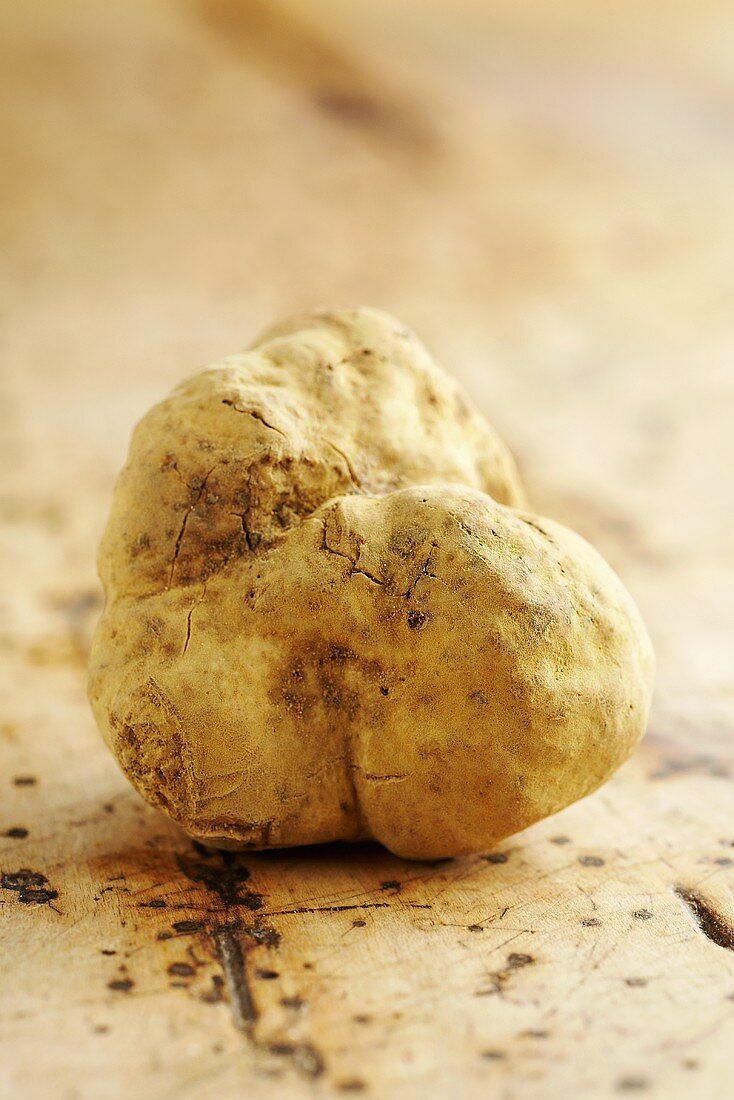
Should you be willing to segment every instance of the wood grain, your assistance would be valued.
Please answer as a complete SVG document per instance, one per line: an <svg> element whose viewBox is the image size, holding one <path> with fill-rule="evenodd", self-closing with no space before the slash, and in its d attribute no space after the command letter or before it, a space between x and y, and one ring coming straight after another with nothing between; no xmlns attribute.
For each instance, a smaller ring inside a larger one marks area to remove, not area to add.
<svg viewBox="0 0 734 1100"><path fill-rule="evenodd" d="M734 397L731 248L734 207L732 11L717 2L627 5L400 2L289 4L230 0L95 4L41 1L0 11L0 193L2 336L0 505L2 701L0 720L0 1095L71 1100L362 1095L381 1097L726 1097L734 1086L734 695L732 681ZM84 664L99 601L93 556L132 423L181 376L246 343L269 320L305 306L357 302L388 308L413 326L466 385L516 450L536 507L586 534L617 567L643 607L659 654L658 690L649 735L636 757L599 793L480 857L414 865L369 845L237 857L196 848L130 790L100 742L84 697Z"/></svg>

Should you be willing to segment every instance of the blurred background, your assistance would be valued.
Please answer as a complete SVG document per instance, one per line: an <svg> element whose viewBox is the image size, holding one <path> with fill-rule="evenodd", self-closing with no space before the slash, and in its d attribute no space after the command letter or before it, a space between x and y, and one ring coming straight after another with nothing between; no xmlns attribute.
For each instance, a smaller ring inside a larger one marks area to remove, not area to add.
<svg viewBox="0 0 734 1100"><path fill-rule="evenodd" d="M0 941L0 1049L0 1094L37 1097L88 1098L273 1096L265 1071L292 1096L315 1095L313 1073L348 1090L361 1081L412 1085L399 1095L487 1095L617 1097L642 1088L651 1100L731 1095L733 848L734 638L734 4L720 0L349 0L0 0ZM198 928L218 897L179 857L190 847L127 787L96 731L83 689L90 634L102 603L94 556L133 424L181 378L246 345L271 321L307 307L381 306L410 326L461 381L516 454L534 509L577 528L609 558L637 599L657 647L659 674L649 733L640 750L604 792L530 831L494 860L435 872L442 885L374 850L355 859L247 860L274 914L298 914L275 955L268 940L255 959L284 972L256 969L257 1044L247 1043L227 1015L219 960L204 932L190 956L170 929ZM435 929L396 897L405 875L405 896L437 904ZM351 899L371 898L381 920L351 922ZM187 958L198 967L188 994L178 979ZM17 891L23 875L43 886L28 898ZM152 909L164 888L172 908ZM495 902L498 921L481 933ZM346 934L363 925L369 941Z"/></svg>
<svg viewBox="0 0 734 1100"><path fill-rule="evenodd" d="M537 509L579 528L618 566L649 619L661 662L657 722L674 711L679 725L704 703L712 729L733 689L725 642L732 594L731 474L733 463L734 8L711 0L624 0L614 5L567 0L550 5L524 0L318 0L306 4L277 0L36 0L0 5L0 174L2 354L2 510L5 526L5 636L27 641L40 663L66 659L71 621L80 657L97 604L93 554L132 425L177 379L246 344L270 320L309 306L367 304L390 310L412 327L467 388L516 453ZM57 593L70 587L90 593L70 609Z"/></svg>

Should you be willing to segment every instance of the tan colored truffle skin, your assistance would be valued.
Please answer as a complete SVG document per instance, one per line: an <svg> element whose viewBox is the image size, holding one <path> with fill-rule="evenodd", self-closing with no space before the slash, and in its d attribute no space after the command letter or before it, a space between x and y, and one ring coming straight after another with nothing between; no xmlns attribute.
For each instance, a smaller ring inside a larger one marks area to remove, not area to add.
<svg viewBox="0 0 734 1100"><path fill-rule="evenodd" d="M519 505L525 502L515 467L507 448L415 337L387 315L368 309L306 315L270 330L247 352L229 357L184 382L145 416L134 432L127 464L117 482L111 513L99 552L99 571L108 597L156 592L203 581L239 557L252 559L279 542L287 531L331 497L351 493L381 493L409 485L454 482L481 489L503 503Z"/></svg>
<svg viewBox="0 0 734 1100"><path fill-rule="evenodd" d="M138 429L99 559L109 598L93 646L89 691L100 728L137 788L195 836L218 845L264 847L373 836L399 855L431 859L485 848L593 790L626 758L644 730L652 677L651 646L634 605L613 573L584 541L557 525L499 505L477 487L432 484L389 492L359 492L355 478L389 478L379 463L378 430L346 459L350 494L330 495L299 520L273 522L282 459L317 496L318 479L343 468L318 459L317 426L302 425L302 447L261 424L258 414L274 424L276 411L250 390L239 414L225 404L215 368L184 385ZM212 535L233 498L234 471L242 471L244 540L228 543L224 562L211 555ZM437 480L456 480L449 471L481 462L451 440L448 457L436 453L432 471ZM258 479L250 477L238 446L270 457ZM199 479L184 499L160 493L183 476ZM200 441L217 448L225 477L207 476L212 451ZM329 439L340 447L350 428L329 419ZM234 417L243 440L220 436ZM166 547L155 575L153 546ZM416 463L406 440L400 461ZM415 455L431 449L420 432ZM396 327L370 313L369 325ZM297 356L305 341L288 335ZM293 491L290 500L304 510L303 498ZM302 460L310 446L313 466Z"/></svg>

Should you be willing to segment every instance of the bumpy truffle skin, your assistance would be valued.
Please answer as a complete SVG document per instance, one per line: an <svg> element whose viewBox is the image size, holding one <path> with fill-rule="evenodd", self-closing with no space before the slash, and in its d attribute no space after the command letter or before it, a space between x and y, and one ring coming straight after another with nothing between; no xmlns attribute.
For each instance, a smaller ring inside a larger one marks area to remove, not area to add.
<svg viewBox="0 0 734 1100"><path fill-rule="evenodd" d="M375 310L303 316L271 330L246 353L226 359L181 385L136 428L127 465L120 477L98 562L108 601L94 638L89 693L100 729L133 784L193 836L219 846L261 848L373 837L401 856L429 859L483 849L593 791L627 758L645 729L653 674L652 648L633 601L605 562L575 533L525 512L515 468L506 448L411 334Z"/></svg>

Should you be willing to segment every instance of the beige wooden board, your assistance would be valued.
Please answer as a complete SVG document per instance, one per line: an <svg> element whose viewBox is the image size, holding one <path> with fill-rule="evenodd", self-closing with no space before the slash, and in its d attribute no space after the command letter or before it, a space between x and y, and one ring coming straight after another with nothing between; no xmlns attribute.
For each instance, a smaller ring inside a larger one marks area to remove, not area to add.
<svg viewBox="0 0 734 1100"><path fill-rule="evenodd" d="M734 10L725 3L484 3L398 1L296 4L216 0L37 3L0 7L0 211L2 237L0 875L0 1096L77 1100L328 1096L352 1092L378 1097L725 1097L734 1091L734 752L732 514L734 131ZM483 856L430 866L400 861L373 846L229 858L201 853L129 789L99 740L84 698L84 663L99 600L92 557L132 423L181 376L245 343L269 320L304 306L358 302L388 308L414 327L460 378L515 449L537 509L578 528L610 558L639 600L656 643L660 674L649 736L636 756L603 791Z"/></svg>

